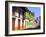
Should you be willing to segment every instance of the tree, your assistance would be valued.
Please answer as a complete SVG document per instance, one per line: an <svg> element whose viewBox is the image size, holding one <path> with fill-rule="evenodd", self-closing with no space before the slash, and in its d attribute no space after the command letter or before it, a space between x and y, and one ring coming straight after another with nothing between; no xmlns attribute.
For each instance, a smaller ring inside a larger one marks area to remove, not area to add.
<svg viewBox="0 0 46 37"><path fill-rule="evenodd" d="M32 15L31 13L27 12L24 13L24 18L27 19L31 20L33 16Z"/></svg>

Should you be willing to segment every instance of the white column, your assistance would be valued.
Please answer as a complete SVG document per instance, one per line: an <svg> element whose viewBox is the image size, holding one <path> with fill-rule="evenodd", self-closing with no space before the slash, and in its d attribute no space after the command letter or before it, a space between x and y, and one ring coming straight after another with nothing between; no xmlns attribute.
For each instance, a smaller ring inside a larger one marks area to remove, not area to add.
<svg viewBox="0 0 46 37"><path fill-rule="evenodd" d="M26 22L29 22L29 20L25 19L24 21L24 25L25 27L23 28L28 28L28 26L26 26Z"/></svg>
<svg viewBox="0 0 46 37"><path fill-rule="evenodd" d="M22 29L22 19L20 19L20 29Z"/></svg>
<svg viewBox="0 0 46 37"><path fill-rule="evenodd" d="M22 18L22 14L20 14L20 18Z"/></svg>
<svg viewBox="0 0 46 37"><path fill-rule="evenodd" d="M18 27L18 18L16 18L15 21L15 28L17 31Z"/></svg>
<svg viewBox="0 0 46 37"><path fill-rule="evenodd" d="M24 26L23 24L25 30L26 27L25 22L25 21L24 19Z"/></svg>

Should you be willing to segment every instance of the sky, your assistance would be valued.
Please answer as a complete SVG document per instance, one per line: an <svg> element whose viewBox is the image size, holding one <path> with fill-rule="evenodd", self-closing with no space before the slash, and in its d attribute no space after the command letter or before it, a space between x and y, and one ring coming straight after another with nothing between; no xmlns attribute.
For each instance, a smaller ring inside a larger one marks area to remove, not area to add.
<svg viewBox="0 0 46 37"><path fill-rule="evenodd" d="M29 10L35 14L35 18L40 16L40 7L28 7Z"/></svg>

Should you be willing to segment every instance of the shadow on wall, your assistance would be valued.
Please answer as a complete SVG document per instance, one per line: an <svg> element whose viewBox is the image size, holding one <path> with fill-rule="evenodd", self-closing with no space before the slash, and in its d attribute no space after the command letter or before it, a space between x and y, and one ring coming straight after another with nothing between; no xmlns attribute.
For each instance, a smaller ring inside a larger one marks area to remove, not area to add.
<svg viewBox="0 0 46 37"><path fill-rule="evenodd" d="M16 37L14 36L4 36L7 37Z"/></svg>

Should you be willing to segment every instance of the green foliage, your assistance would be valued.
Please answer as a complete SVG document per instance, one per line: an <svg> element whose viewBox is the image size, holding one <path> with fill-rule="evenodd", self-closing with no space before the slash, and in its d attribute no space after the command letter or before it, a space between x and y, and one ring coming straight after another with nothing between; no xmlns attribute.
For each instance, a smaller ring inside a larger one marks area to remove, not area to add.
<svg viewBox="0 0 46 37"><path fill-rule="evenodd" d="M32 19L32 14L28 12L25 12L24 14L24 18L28 19Z"/></svg>
<svg viewBox="0 0 46 37"><path fill-rule="evenodd" d="M29 27L33 26L32 25L32 23L30 22L26 22L25 25Z"/></svg>

